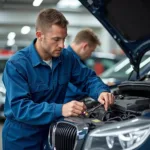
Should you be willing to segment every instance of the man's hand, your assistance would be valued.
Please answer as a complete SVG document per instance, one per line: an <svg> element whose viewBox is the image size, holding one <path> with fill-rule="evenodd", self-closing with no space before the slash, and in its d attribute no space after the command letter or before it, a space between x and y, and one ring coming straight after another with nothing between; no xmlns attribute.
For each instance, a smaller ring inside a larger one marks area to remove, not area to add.
<svg viewBox="0 0 150 150"><path fill-rule="evenodd" d="M104 104L104 107L107 112L109 105L112 105L114 102L114 95L110 93L106 92L102 92L99 97L98 100L101 104Z"/></svg>
<svg viewBox="0 0 150 150"><path fill-rule="evenodd" d="M67 103L63 105L62 110L62 115L65 117L74 116L78 116L82 114L86 109L86 107L84 103L83 102L79 102L74 100L72 101Z"/></svg>

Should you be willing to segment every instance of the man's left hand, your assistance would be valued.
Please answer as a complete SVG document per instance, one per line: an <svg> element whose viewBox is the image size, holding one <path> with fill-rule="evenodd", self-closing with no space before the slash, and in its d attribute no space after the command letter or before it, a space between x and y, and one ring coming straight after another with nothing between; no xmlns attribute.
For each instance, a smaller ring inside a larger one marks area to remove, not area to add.
<svg viewBox="0 0 150 150"><path fill-rule="evenodd" d="M99 95L98 100L101 104L104 104L104 107L107 112L108 108L108 107L114 103L114 100L115 98L113 94L108 92L103 92Z"/></svg>

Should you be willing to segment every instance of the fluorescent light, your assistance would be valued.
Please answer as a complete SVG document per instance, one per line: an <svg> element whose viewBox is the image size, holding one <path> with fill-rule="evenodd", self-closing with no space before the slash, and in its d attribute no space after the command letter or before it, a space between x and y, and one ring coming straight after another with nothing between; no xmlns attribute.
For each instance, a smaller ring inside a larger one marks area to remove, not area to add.
<svg viewBox="0 0 150 150"><path fill-rule="evenodd" d="M150 62L150 57L145 60L140 64L140 68L144 67L144 66Z"/></svg>
<svg viewBox="0 0 150 150"><path fill-rule="evenodd" d="M43 1L44 0L34 0L33 2L33 6L38 7L36 6L40 6Z"/></svg>
<svg viewBox="0 0 150 150"><path fill-rule="evenodd" d="M148 58L141 63L140 65L140 69L146 65L150 62L150 57ZM127 69L125 73L128 74L132 72L133 70L133 68L131 66L128 70Z"/></svg>
<svg viewBox="0 0 150 150"><path fill-rule="evenodd" d="M133 66L129 66L131 67L125 71L127 72L124 73L129 74L133 71Z"/></svg>
<svg viewBox="0 0 150 150"><path fill-rule="evenodd" d="M77 8L82 4L77 0L61 0L57 3L57 7L62 8L67 8L68 7L73 8Z"/></svg>
<svg viewBox="0 0 150 150"><path fill-rule="evenodd" d="M114 71L117 72L122 69L122 68L128 64L129 64L129 59L125 59L125 60L120 63L120 64L115 67Z"/></svg>
<svg viewBox="0 0 150 150"><path fill-rule="evenodd" d="M15 32L10 32L7 37L9 41L10 40L11 40L15 38L16 34Z"/></svg>
<svg viewBox="0 0 150 150"><path fill-rule="evenodd" d="M15 44L15 39L12 39L7 41L7 46L11 46Z"/></svg>
<svg viewBox="0 0 150 150"><path fill-rule="evenodd" d="M23 28L22 26L21 33L24 34L28 34L30 32L31 28L28 26L24 26Z"/></svg>

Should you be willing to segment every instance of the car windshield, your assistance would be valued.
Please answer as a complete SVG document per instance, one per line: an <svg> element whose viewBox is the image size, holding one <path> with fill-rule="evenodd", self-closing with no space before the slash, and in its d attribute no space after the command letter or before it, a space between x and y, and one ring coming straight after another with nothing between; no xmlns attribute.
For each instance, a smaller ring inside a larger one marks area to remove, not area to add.
<svg viewBox="0 0 150 150"><path fill-rule="evenodd" d="M101 74L101 77L104 78L113 78L124 79L128 79L129 75L132 73L133 69L133 67L131 66L128 58L125 59L119 62L115 65ZM150 59L150 55L144 55L140 64L140 72L145 66L149 65ZM135 75L135 72L134 73Z"/></svg>

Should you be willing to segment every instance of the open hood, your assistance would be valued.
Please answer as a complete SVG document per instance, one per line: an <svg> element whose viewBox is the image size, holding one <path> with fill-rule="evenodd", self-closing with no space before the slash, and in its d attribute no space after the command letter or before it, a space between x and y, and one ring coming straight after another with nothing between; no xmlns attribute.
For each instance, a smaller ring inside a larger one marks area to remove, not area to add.
<svg viewBox="0 0 150 150"><path fill-rule="evenodd" d="M150 50L150 0L79 0L99 21L108 31L123 50L127 56L130 60L131 63L134 67L134 69L138 74L139 70L139 64L143 55L149 50Z"/></svg>

